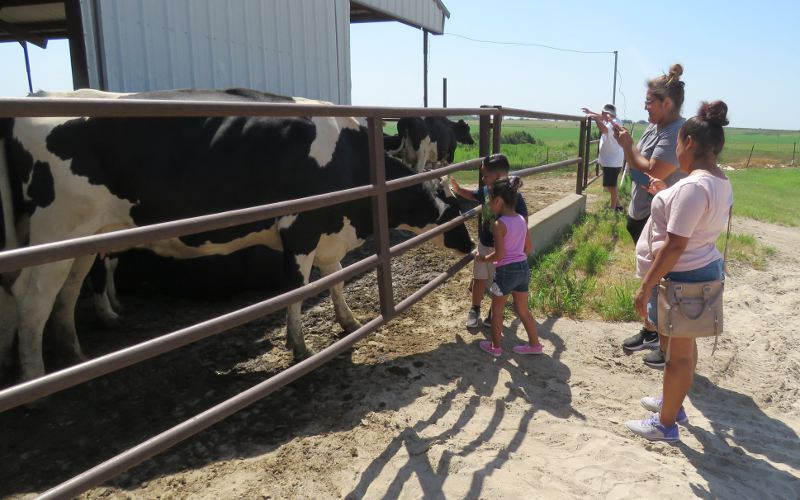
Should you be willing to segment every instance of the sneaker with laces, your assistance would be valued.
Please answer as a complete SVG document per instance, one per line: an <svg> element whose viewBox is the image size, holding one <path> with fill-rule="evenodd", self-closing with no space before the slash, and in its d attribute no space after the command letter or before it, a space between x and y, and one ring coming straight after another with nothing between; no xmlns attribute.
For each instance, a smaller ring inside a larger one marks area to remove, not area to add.
<svg viewBox="0 0 800 500"><path fill-rule="evenodd" d="M645 329L647 328L642 327L638 333L624 340L622 346L625 351L631 352L658 347L659 343L658 332Z"/></svg>
<svg viewBox="0 0 800 500"><path fill-rule="evenodd" d="M663 396L653 397L646 396L640 399L641 405L646 409L652 412L660 412L663 401ZM684 425L688 423L688 417L683 406L681 406L676 417L676 422Z"/></svg>
<svg viewBox="0 0 800 500"><path fill-rule="evenodd" d="M491 341L480 341L479 344L479 348L485 352L486 352L494 357L498 357L502 355L502 347L495 347Z"/></svg>
<svg viewBox="0 0 800 500"><path fill-rule="evenodd" d="M474 307L469 310L467 319L465 323L466 327L471 328L477 328L479 320L480 314L480 310Z"/></svg>
<svg viewBox="0 0 800 500"><path fill-rule="evenodd" d="M655 349L646 355L643 360L644 364L653 368L663 368L666 362L665 357L665 353L659 349Z"/></svg>
<svg viewBox="0 0 800 500"><path fill-rule="evenodd" d="M661 424L658 413L653 413L648 417L641 420L631 420L626 422L625 426L634 433L651 441L657 441L676 442L680 440L678 424L667 427Z"/></svg>

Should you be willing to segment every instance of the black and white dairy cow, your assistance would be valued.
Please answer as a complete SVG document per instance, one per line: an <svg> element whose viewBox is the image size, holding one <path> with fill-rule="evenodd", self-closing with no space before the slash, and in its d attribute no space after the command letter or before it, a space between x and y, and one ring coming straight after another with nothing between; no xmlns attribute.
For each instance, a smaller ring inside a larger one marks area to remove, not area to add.
<svg viewBox="0 0 800 500"><path fill-rule="evenodd" d="M454 122L445 117L407 117L398 120L397 125L398 136L384 136L384 146L388 153L399 157L418 172L424 171L426 164L448 164L453 163L458 142L469 145L474 144L470 131L469 125L463 120Z"/></svg>
<svg viewBox="0 0 800 500"><path fill-rule="evenodd" d="M4 249L21 243L36 244L309 196L370 183L367 132L354 118L272 118L250 117L201 118L77 118L21 118L0 120L0 139L5 153L0 158L0 178L8 178L2 191L5 225ZM361 245L373 229L371 204L369 198L242 226L156 242L145 246L160 255L183 258L225 254L258 244L282 252L284 288L289 290L308 282L312 266L318 266L323 276L339 270L345 253ZM24 269L17 277L2 277L11 287L17 309L20 362L23 380L43 375L42 336L48 317L62 343L79 359L83 359L74 324L74 310L80 286L96 257L92 255ZM456 200L446 198L435 180L389 193L389 225L420 232L459 216ZM178 99L308 103L312 101L237 89L222 91L172 91L108 96L123 99ZM287 343L297 359L309 355L301 331L299 302L287 308ZM336 319L348 331L361 326L343 299L341 283L331 290ZM464 254L474 246L463 224L438 238L440 244ZM386 157L386 177L391 180L414 173L395 158ZM14 208L7 205L10 190Z"/></svg>

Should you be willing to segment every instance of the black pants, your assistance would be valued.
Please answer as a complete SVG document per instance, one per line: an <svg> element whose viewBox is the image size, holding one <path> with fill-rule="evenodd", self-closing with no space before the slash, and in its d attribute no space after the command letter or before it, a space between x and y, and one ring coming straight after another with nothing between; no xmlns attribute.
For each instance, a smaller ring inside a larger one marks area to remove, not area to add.
<svg viewBox="0 0 800 500"><path fill-rule="evenodd" d="M631 218L628 214L626 228L629 233L633 239L634 244L636 244L644 228L649 217L639 220Z"/></svg>

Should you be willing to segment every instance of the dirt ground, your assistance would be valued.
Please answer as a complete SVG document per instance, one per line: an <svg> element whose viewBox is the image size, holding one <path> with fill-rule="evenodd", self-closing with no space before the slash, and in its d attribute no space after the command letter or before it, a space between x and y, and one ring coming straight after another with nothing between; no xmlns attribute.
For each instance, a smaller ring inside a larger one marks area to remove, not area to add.
<svg viewBox="0 0 800 500"><path fill-rule="evenodd" d="M800 266L794 250L800 245L799 231L737 219L733 230L756 235L779 250L766 271L733 268L726 297L726 334L712 358L709 343L703 343L695 386L686 403L691 425L683 428L681 445L649 444L628 434L620 423L643 415L637 398L658 391L662 373L645 367L638 356L624 356L617 345L639 327L635 324L536 318L546 355L529 359L509 354L513 340L525 338L517 320L506 320L506 355L495 360L478 350L475 344L485 333L464 329L470 272L467 268L400 317L355 346L354 350L271 396L85 494L81 498L436 498L607 497L799 498L800 480L800 353L796 348L796 311L800 305ZM29 498L279 372L291 364L291 356L283 347L283 315L274 315L53 396L36 409L18 409L0 414L0 498ZM87 354L97 356L259 300L258 293L246 293L221 301L199 301L157 296L124 296L126 320L117 331L102 330L94 319L89 301L79 304L79 332ZM396 300L400 300L453 263L456 258L428 244L393 264ZM328 299L307 301L303 323L309 345L317 351L341 336ZM375 317L378 305L374 273L353 279L346 287L348 302L362 321ZM525 192L532 212L571 191L573 178L530 178ZM369 247L350 258L361 258Z"/></svg>

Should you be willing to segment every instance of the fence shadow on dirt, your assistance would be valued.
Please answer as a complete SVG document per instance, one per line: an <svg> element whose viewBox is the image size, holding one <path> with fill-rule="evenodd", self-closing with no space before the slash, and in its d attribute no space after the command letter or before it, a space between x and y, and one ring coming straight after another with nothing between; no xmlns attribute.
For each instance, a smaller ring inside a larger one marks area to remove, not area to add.
<svg viewBox="0 0 800 500"><path fill-rule="evenodd" d="M506 398L525 398L531 406L520 419L520 431L489 467L498 467L523 440L536 411L545 411L562 418L577 414L572 408L568 382L571 370L559 360L564 344L547 323L540 326L540 335L557 348L552 356L522 360L517 368L505 361L494 367L462 373L464 366L448 366L454 359L469 360L476 366L486 364L485 355L471 343L457 342L440 345L433 351L400 357L377 364L356 364L346 354L267 398L105 484L127 490L164 476L200 468L221 461L262 455L298 437L354 429L369 412L399 410L420 397L425 388L449 383L455 376L462 376L457 385L443 400L431 418L416 425L422 427L452 409L452 401L470 387L477 391L447 435L454 434L473 417L480 396L490 395L500 369L510 372L515 388ZM0 496L41 492L71 477L225 399L264 380L285 367L275 366L273 371L240 369L241 360L259 358L275 350L268 338L254 340L253 332L240 328L227 334L199 342L188 352L179 350L43 399L35 409L19 408L0 414L1 442L0 459L5 465L0 473ZM414 437L414 426L401 432L383 454L391 454L396 447L424 443ZM493 436L497 424L493 423L483 435L459 453L468 453ZM504 417L504 399L498 399L494 423ZM377 465L370 466L363 475L362 483L367 486ZM472 491L479 493L483 476L476 474ZM518 325L514 323L509 328L512 336ZM127 314L138 313L134 306Z"/></svg>

